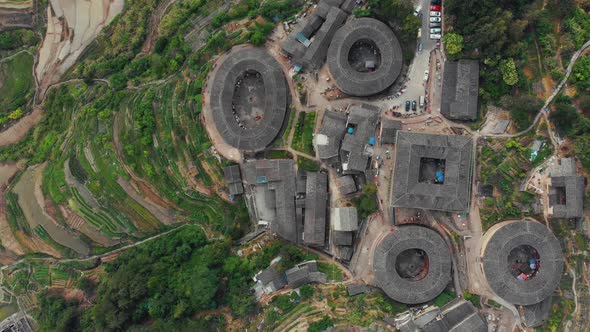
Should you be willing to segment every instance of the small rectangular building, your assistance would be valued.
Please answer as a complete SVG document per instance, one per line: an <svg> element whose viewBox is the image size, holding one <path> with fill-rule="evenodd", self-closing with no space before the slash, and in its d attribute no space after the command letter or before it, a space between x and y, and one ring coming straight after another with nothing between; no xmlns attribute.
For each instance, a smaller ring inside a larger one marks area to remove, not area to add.
<svg viewBox="0 0 590 332"><path fill-rule="evenodd" d="M304 225L303 243L307 245L314 246L323 247L325 244L327 204L328 196L328 177L326 173L314 172L307 172L307 180L305 204Z"/></svg>
<svg viewBox="0 0 590 332"><path fill-rule="evenodd" d="M312 283L327 283L327 276L323 273L318 271L317 265L317 261L308 261L299 264L290 269L285 272L287 279L289 287L293 288L297 288L305 284Z"/></svg>
<svg viewBox="0 0 590 332"><path fill-rule="evenodd" d="M445 61L444 68L442 90L441 112L447 119L464 121L469 120L476 120L478 111L479 77L479 62L476 60L460 60L456 62Z"/></svg>
<svg viewBox="0 0 590 332"><path fill-rule="evenodd" d="M369 159L373 154L373 147L375 143L376 129L379 117L379 110L377 107L365 104L358 106L350 106L348 120L346 125L346 129L340 152L340 157L342 165L342 173L347 174L364 173L369 166L368 163Z"/></svg>
<svg viewBox="0 0 590 332"><path fill-rule="evenodd" d="M331 166L339 164L339 151L341 143L345 133L347 118L345 114L338 112L327 110L324 113L319 133L314 136L313 143L317 157L331 165Z"/></svg>
<svg viewBox="0 0 590 332"><path fill-rule="evenodd" d="M398 131L402 129L402 122L398 120L383 120L381 126L381 144L395 144L396 135Z"/></svg>
<svg viewBox="0 0 590 332"><path fill-rule="evenodd" d="M358 230L358 217L356 208L352 207L342 207L338 208L334 208L331 210L333 223L335 231L353 232Z"/></svg>
<svg viewBox="0 0 590 332"><path fill-rule="evenodd" d="M244 193L244 189L242 183L242 179L240 171L239 165L235 164L224 168L224 179L228 186L229 191L230 195L240 195Z"/></svg>
<svg viewBox="0 0 590 332"><path fill-rule="evenodd" d="M336 179L336 185L341 195L348 195L357 192L357 188L356 184L352 175L344 175L346 176L341 176Z"/></svg>
<svg viewBox="0 0 590 332"><path fill-rule="evenodd" d="M296 194L296 187L295 164L293 160L289 159L278 159L270 160L264 159L262 160L249 161L242 164L242 171L244 184L249 195L247 195L247 203L251 211L254 211L256 217L259 222L270 224L271 230L287 240L299 244L302 231L301 225L296 222L295 200Z"/></svg>

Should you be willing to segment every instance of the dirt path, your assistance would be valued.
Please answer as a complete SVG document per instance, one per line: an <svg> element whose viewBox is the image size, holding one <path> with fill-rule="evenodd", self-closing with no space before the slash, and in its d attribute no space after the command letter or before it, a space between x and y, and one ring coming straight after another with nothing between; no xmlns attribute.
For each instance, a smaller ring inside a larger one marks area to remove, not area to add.
<svg viewBox="0 0 590 332"><path fill-rule="evenodd" d="M141 56L141 55L150 53L153 49L158 38L158 32L161 20L164 15L168 10L170 6L179 0L165 0L164 2L160 3L154 12L150 17L148 26L149 28L149 32L147 37L141 49L140 53L138 53L137 57Z"/></svg>

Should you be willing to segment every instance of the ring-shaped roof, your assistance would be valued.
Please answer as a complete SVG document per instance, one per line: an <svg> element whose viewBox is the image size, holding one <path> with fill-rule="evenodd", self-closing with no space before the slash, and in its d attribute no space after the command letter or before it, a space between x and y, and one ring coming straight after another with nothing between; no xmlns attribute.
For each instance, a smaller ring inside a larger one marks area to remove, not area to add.
<svg viewBox="0 0 590 332"><path fill-rule="evenodd" d="M484 273L493 291L505 300L511 303L521 305L529 305L539 303L552 294L559 284L564 267L562 250L559 242L552 232L545 226L537 222L531 221L511 221L495 225L484 235L484 244L482 248ZM512 250L523 245L528 245L537 250L540 258L539 270L534 277L528 280L519 280L512 275L508 262L508 256Z"/></svg>
<svg viewBox="0 0 590 332"><path fill-rule="evenodd" d="M216 72L211 90L210 106L216 128L226 143L240 150L247 151L259 151L270 145L280 132L283 125L288 107L288 91L284 74L278 62L263 49L259 48L248 48L236 51L228 55ZM260 72L265 91L265 97L262 102L264 114L263 118L257 126L249 128L241 128L232 112L232 103L237 80L247 72Z"/></svg>
<svg viewBox="0 0 590 332"><path fill-rule="evenodd" d="M400 74L403 63L403 55L401 45L392 30L384 23L372 18L363 18L353 20L346 24L337 31L329 47L327 60L328 68L338 87L343 92L352 96L367 96L376 94L383 91L393 84ZM349 63L348 57L351 49L356 41L373 41L379 50L381 57L381 62L375 71L363 73L356 71Z"/></svg>
<svg viewBox="0 0 590 332"><path fill-rule="evenodd" d="M415 304L427 302L437 297L446 287L451 279L451 259L449 249L445 242L439 234L433 230L425 227L413 225L406 225L394 230L381 241L375 251L374 258L374 263L376 283L390 297L396 301L408 304ZM422 249L428 257L428 272L425 277L420 280L413 280L404 278L398 274L395 266L397 257L403 252L410 249Z"/></svg>

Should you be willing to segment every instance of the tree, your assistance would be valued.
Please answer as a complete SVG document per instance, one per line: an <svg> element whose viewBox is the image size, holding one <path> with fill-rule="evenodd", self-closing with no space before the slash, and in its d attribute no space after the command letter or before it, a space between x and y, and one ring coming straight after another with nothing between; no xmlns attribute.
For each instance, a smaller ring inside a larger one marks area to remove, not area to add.
<svg viewBox="0 0 590 332"><path fill-rule="evenodd" d="M23 112L21 108L17 108L16 110L12 112L8 115L8 119L12 120L16 120L22 117L23 116Z"/></svg>
<svg viewBox="0 0 590 332"><path fill-rule="evenodd" d="M409 15L404 19L401 31L402 32L401 37L402 41L407 42L413 42L417 37L418 30L421 26L421 21L418 17L413 15Z"/></svg>
<svg viewBox="0 0 590 332"><path fill-rule="evenodd" d="M561 133L568 135L572 133L575 125L578 121L579 115L573 105L565 103L557 103L555 106L555 110L550 114L550 118L555 124Z"/></svg>
<svg viewBox="0 0 590 332"><path fill-rule="evenodd" d="M353 15L357 18L365 17L369 17L373 14L372 13L370 10L362 8L357 8L353 10Z"/></svg>
<svg viewBox="0 0 590 332"><path fill-rule="evenodd" d="M582 135L577 137L574 143L575 145L575 151L577 156L580 160L583 166L586 170L590 170L590 135Z"/></svg>
<svg viewBox="0 0 590 332"><path fill-rule="evenodd" d="M300 294L303 299L308 299L312 297L314 293L314 288L310 285L302 285L300 289Z"/></svg>
<svg viewBox="0 0 590 332"><path fill-rule="evenodd" d="M583 89L590 87L590 56L585 55L578 59L578 60L574 66L573 69L572 81L575 83L578 88Z"/></svg>
<svg viewBox="0 0 590 332"><path fill-rule="evenodd" d="M322 332L334 326L333 320L328 316L324 315L322 319L318 321L314 322L310 324L307 331L310 332Z"/></svg>
<svg viewBox="0 0 590 332"><path fill-rule="evenodd" d="M500 62L500 66L499 68L502 75L503 80L507 85L512 86L518 83L518 74L516 70L516 66L513 59L511 58L507 58L509 59L505 59Z"/></svg>
<svg viewBox="0 0 590 332"><path fill-rule="evenodd" d="M454 55L459 53L462 52L464 39L463 38L460 34L454 33L448 33L444 35L443 40L443 44L444 42L446 52L450 55Z"/></svg>
<svg viewBox="0 0 590 332"><path fill-rule="evenodd" d="M542 101L534 96L521 96L510 99L507 106L511 109L511 116L517 129L522 130L526 129L531 124L534 117L543 105Z"/></svg>

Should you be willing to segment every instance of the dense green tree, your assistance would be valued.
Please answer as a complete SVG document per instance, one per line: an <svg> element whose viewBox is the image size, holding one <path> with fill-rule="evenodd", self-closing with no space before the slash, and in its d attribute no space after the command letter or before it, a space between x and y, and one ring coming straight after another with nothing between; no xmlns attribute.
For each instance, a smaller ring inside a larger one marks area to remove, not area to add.
<svg viewBox="0 0 590 332"><path fill-rule="evenodd" d="M578 87L582 89L586 89L586 88L590 87L590 56L586 55L580 57L573 67L572 80L576 85Z"/></svg>
<svg viewBox="0 0 590 332"><path fill-rule="evenodd" d="M574 142L575 146L575 151L577 156L585 169L590 171L590 135L581 135L576 138Z"/></svg>
<svg viewBox="0 0 590 332"><path fill-rule="evenodd" d="M523 130L532 124L532 121L544 103L539 99L534 96L529 96L528 95L515 97L510 99L506 106L510 109L512 119L515 125L518 130Z"/></svg>
<svg viewBox="0 0 590 332"><path fill-rule="evenodd" d="M79 322L80 316L80 310L78 307L79 303L72 300L67 301L60 295L51 294L46 290L39 295L39 308L36 312L35 317L41 331L54 332L61 332L66 331L71 332L80 331L80 326Z"/></svg>
<svg viewBox="0 0 590 332"><path fill-rule="evenodd" d="M507 59L505 59L500 62L500 64L499 68L502 75L503 80L507 85L512 86L518 83L518 74L516 70L516 66L514 60L511 58Z"/></svg>
<svg viewBox="0 0 590 332"><path fill-rule="evenodd" d="M554 122L558 129L562 134L568 135L572 134L575 125L578 121L580 115L577 113L576 109L573 105L566 103L558 103L555 105L555 109L550 115L550 119Z"/></svg>
<svg viewBox="0 0 590 332"><path fill-rule="evenodd" d="M413 5L411 1L399 0L369 0L369 4L370 8L374 10L378 15L378 16L387 21L392 22L402 22L408 16L412 15L413 11Z"/></svg>
<svg viewBox="0 0 590 332"><path fill-rule="evenodd" d="M454 55L457 54L462 51L463 45L463 37L460 35L456 33L448 33L444 35L443 40L443 44L444 42L446 52L450 55Z"/></svg>
<svg viewBox="0 0 590 332"><path fill-rule="evenodd" d="M308 328L308 332L322 332L334 326L333 320L328 316L324 315L321 320L311 323Z"/></svg>

